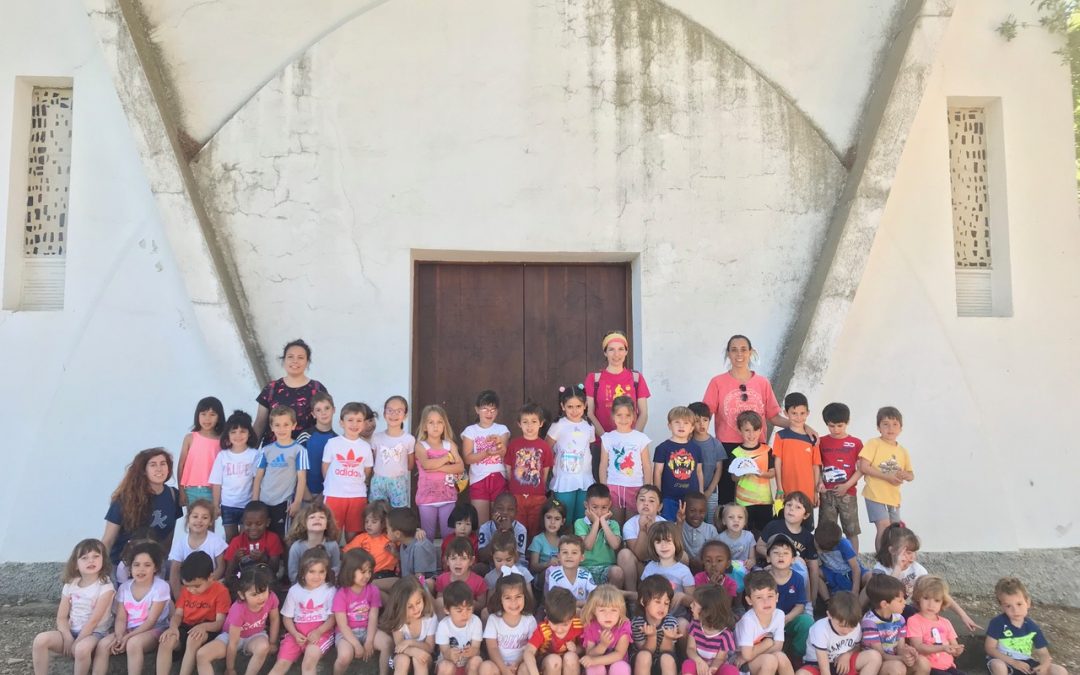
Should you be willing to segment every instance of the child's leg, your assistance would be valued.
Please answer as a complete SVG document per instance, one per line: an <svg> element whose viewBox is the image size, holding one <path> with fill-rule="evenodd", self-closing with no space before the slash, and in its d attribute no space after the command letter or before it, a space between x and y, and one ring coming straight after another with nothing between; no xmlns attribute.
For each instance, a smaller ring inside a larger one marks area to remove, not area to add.
<svg viewBox="0 0 1080 675"><path fill-rule="evenodd" d="M806 649L806 643L808 636L809 630L813 623L813 617L804 611L785 625L785 642L791 645L794 654L804 654Z"/></svg>
<svg viewBox="0 0 1080 675"><path fill-rule="evenodd" d="M414 649L410 656L414 675L428 675L432 662L432 655L425 651L418 649Z"/></svg>
<svg viewBox="0 0 1080 675"><path fill-rule="evenodd" d="M794 675L794 668L787 654L781 651L775 654L777 662L777 671L778 675Z"/></svg>
<svg viewBox="0 0 1080 675"><path fill-rule="evenodd" d="M562 665L562 656L555 654L547 654L542 661L539 670L542 675L557 675L561 673Z"/></svg>
<svg viewBox="0 0 1080 675"><path fill-rule="evenodd" d="M631 671L629 663L625 661L618 661L608 666L608 675L631 675Z"/></svg>
<svg viewBox="0 0 1080 675"><path fill-rule="evenodd" d="M305 647L304 654L301 665L301 671L302 675L314 675L316 671L323 652L321 648L322 639L319 644L309 644Z"/></svg>
<svg viewBox="0 0 1080 675"><path fill-rule="evenodd" d="M382 631L377 631L375 638L374 645L379 654L379 669L380 675L386 675L390 672L389 659L393 652L393 641L392 636Z"/></svg>
<svg viewBox="0 0 1080 675"><path fill-rule="evenodd" d="M163 641L159 642L156 660L156 671L157 675L169 675L172 666L173 654L179 645L179 641L170 637Z"/></svg>
<svg viewBox="0 0 1080 675"><path fill-rule="evenodd" d="M421 528L428 534L429 538L434 538L438 516L438 507L425 504L418 504L418 508L421 524Z"/></svg>
<svg viewBox="0 0 1080 675"><path fill-rule="evenodd" d="M501 675L498 667L494 662L485 660L481 665L479 671L479 675Z"/></svg>
<svg viewBox="0 0 1080 675"><path fill-rule="evenodd" d="M74 667L73 671L74 675L87 675L90 671L92 659L96 646L100 638L92 633L80 640L76 640L72 648L72 655L74 662Z"/></svg>
<svg viewBox="0 0 1080 675"><path fill-rule="evenodd" d="M198 650L202 648L207 642L207 636L198 637L194 637L189 634L184 653L182 658L178 675L191 675L195 668L196 664L196 657ZM159 668L161 663L160 656L161 645L159 648ZM163 675L168 675L169 670L165 670ZM161 675L160 669L158 674Z"/></svg>
<svg viewBox="0 0 1080 675"><path fill-rule="evenodd" d="M562 655L562 675L579 675L581 669L579 656L575 653L567 652Z"/></svg>
<svg viewBox="0 0 1080 675"><path fill-rule="evenodd" d="M902 661L893 659L891 660L883 661L882 665L879 671L879 675L907 675L907 667ZM991 673L994 675L1005 675L1002 673L995 673L991 667Z"/></svg>
<svg viewBox="0 0 1080 675"><path fill-rule="evenodd" d="M95 650L95 656L93 663L92 671L94 675L105 675L109 667L109 661L111 654L111 649L116 641L116 637L114 633L110 633L99 641Z"/></svg>
<svg viewBox="0 0 1080 675"><path fill-rule="evenodd" d="M344 675L349 666L355 658L355 653L351 644L347 641L342 639L336 642L336 652L337 654L333 668L334 675Z"/></svg>
<svg viewBox="0 0 1080 675"><path fill-rule="evenodd" d="M54 630L40 633L36 636L32 644L32 661L35 675L47 675L50 658L50 652L62 653L63 649L63 635L58 631Z"/></svg>
<svg viewBox="0 0 1080 675"><path fill-rule="evenodd" d="M708 495L707 496L706 521L707 523L715 525L717 521L717 516L716 512L719 504L718 494L716 490L715 490Z"/></svg>
<svg viewBox="0 0 1080 675"><path fill-rule="evenodd" d="M779 666L777 657L783 654L780 652L761 654L747 663L751 675L774 675L778 672Z"/></svg>
<svg viewBox="0 0 1080 675"><path fill-rule="evenodd" d="M214 675L213 663L217 660L221 660L226 656L227 644L219 640L214 640L197 651L196 657L197 671L199 675Z"/></svg>
<svg viewBox="0 0 1080 675"><path fill-rule="evenodd" d="M251 656L245 671L245 675L257 675L262 668L264 663L270 652L270 645L268 636L264 635L259 635L250 639L247 645L247 650Z"/></svg>
<svg viewBox="0 0 1080 675"><path fill-rule="evenodd" d="M436 670L436 675L456 675L457 667L453 662L444 659L439 661Z"/></svg>
<svg viewBox="0 0 1080 675"><path fill-rule="evenodd" d="M453 530L453 528L447 525L448 520L454 509L457 504L451 503L438 507L437 518L439 524L440 538L446 538ZM434 539L434 533L432 533L430 538Z"/></svg>
<svg viewBox="0 0 1080 675"><path fill-rule="evenodd" d="M154 650L158 643L159 635L156 631L152 630L129 638L126 644L126 649L128 668L128 673L142 673L145 656L146 653Z"/></svg>
<svg viewBox="0 0 1080 675"><path fill-rule="evenodd" d="M860 651L851 657L853 661L853 667L848 670L854 670L859 675L878 675L882 665L882 657L880 653L872 649Z"/></svg>

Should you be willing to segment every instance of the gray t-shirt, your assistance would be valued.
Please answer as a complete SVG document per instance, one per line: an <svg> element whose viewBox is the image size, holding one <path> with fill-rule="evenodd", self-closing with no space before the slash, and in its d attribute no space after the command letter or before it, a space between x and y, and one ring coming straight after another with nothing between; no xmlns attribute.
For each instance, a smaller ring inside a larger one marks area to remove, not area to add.
<svg viewBox="0 0 1080 675"><path fill-rule="evenodd" d="M437 569L437 557L434 545L430 539L416 540L409 544L402 543L400 549L400 565L402 577L418 574L433 576Z"/></svg>
<svg viewBox="0 0 1080 675"><path fill-rule="evenodd" d="M287 571L289 578L292 583L296 583L299 569L299 565L301 557L309 548L307 540L300 540L293 543L289 550ZM331 562L331 568L335 574L339 572L340 568L340 548L338 542L326 540L322 545L329 557Z"/></svg>
<svg viewBox="0 0 1080 675"><path fill-rule="evenodd" d="M704 484L701 488L703 492L712 481L716 470L719 463L727 459L727 453L721 443L710 434L707 439L702 441L694 439L701 451L702 455L702 467Z"/></svg>
<svg viewBox="0 0 1080 675"><path fill-rule="evenodd" d="M708 541L719 540L719 534L714 525L704 522L697 528L692 527L684 521L682 531L684 548L690 557L696 559L700 559L702 546Z"/></svg>
<svg viewBox="0 0 1080 675"><path fill-rule="evenodd" d="M750 559L756 542L752 533L747 530L743 530L738 538L733 540L725 531L720 532L717 538L720 541L728 545L731 551L733 561L745 561Z"/></svg>
<svg viewBox="0 0 1080 675"><path fill-rule="evenodd" d="M265 470L260 486L260 500L271 506L280 504L292 498L295 494L297 482L297 472L310 470L308 454L304 447L295 442L288 446L281 446L276 442L262 448L257 468Z"/></svg>

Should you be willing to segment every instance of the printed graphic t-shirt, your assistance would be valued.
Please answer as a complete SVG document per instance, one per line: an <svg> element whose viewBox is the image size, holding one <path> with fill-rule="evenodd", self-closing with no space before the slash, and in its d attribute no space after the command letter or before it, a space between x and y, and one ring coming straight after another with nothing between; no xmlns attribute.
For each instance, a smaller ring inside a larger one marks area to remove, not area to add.
<svg viewBox="0 0 1080 675"><path fill-rule="evenodd" d="M612 431L603 434L601 441L607 452L607 484L629 487L641 487L644 483L644 469L641 458L643 449L650 445L651 441L648 436L639 431L633 430L627 433Z"/></svg>
<svg viewBox="0 0 1080 675"><path fill-rule="evenodd" d="M705 487L698 484L697 475L697 470L702 461L700 447L694 442L678 443L672 440L666 440L656 447L653 462L664 466L661 475L660 489L664 499L679 499L688 492L695 491L700 491Z"/></svg>
<svg viewBox="0 0 1080 675"><path fill-rule="evenodd" d="M367 496L367 486L366 471L373 469L373 453L370 445L362 438L351 440L342 435L328 441L324 450L323 465L314 470L321 470L326 467L323 494L328 497L343 498L361 498Z"/></svg>
<svg viewBox="0 0 1080 675"><path fill-rule="evenodd" d="M279 609L280 604L276 594L271 592L263 606L258 612L252 612L243 600L234 602L230 608L222 628L222 633L227 634L232 626L240 626L240 638L248 638L263 632L267 631L268 616L271 612Z"/></svg>
<svg viewBox="0 0 1080 675"><path fill-rule="evenodd" d="M576 490L584 490L594 483L592 472L592 456L591 445L595 440L595 429L586 419L575 423L563 417L553 424L548 431L548 437L554 441L554 460L550 489L555 492L568 492Z"/></svg>
<svg viewBox="0 0 1080 675"><path fill-rule="evenodd" d="M509 429L501 424L495 423L485 429L476 424L469 425L461 434L462 439L468 438L472 440L474 453L478 453L497 449L498 438L509 435ZM469 478L471 483L479 482L488 476L495 473L503 473L503 459L495 454L475 463L469 465Z"/></svg>
<svg viewBox="0 0 1080 675"><path fill-rule="evenodd" d="M520 437L510 440L505 458L505 463L509 470L509 492L516 495L544 496L547 488L544 478L544 472L551 469L553 462L552 450L546 441L542 439L528 440Z"/></svg>
<svg viewBox="0 0 1080 675"><path fill-rule="evenodd" d="M849 435L840 439L827 435L819 438L819 445L822 468L822 479L826 488L833 488L848 481L857 469L857 459L863 447L862 443L858 438ZM846 494L854 496L857 488L853 485Z"/></svg>

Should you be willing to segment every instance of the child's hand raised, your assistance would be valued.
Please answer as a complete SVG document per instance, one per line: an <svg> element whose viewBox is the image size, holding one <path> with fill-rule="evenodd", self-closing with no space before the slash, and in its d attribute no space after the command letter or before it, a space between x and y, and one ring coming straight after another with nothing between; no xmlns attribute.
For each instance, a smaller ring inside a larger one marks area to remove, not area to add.
<svg viewBox="0 0 1080 675"><path fill-rule="evenodd" d="M613 636L611 629L603 629L600 634L598 645L605 649L612 644Z"/></svg>
<svg viewBox="0 0 1080 675"><path fill-rule="evenodd" d="M679 500L679 505L676 514L676 522L682 524L685 520L685 514L686 506L684 501Z"/></svg>
<svg viewBox="0 0 1080 675"><path fill-rule="evenodd" d="M682 638L685 634L677 627L675 628L663 628L662 633L664 638L676 641Z"/></svg>

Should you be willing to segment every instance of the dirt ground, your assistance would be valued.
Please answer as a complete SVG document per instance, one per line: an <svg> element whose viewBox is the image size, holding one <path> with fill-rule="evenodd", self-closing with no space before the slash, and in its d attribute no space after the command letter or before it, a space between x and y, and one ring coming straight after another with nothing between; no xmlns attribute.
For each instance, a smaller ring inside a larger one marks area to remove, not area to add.
<svg viewBox="0 0 1080 675"><path fill-rule="evenodd" d="M55 604L30 603L23 605L0 605L0 675L26 675L32 672L30 646L35 635L54 626ZM1080 675L1080 609L1041 605L1034 608L1032 618L1040 624L1047 636L1055 662L1061 664L1074 675ZM957 600L981 626L998 613L998 608L991 598L979 598L958 596ZM969 636L963 639L969 650L960 661L966 672L983 674L987 671L982 666L981 637ZM61 665L63 660L55 659L52 673L70 672L70 665ZM962 637L966 631L960 629Z"/></svg>

